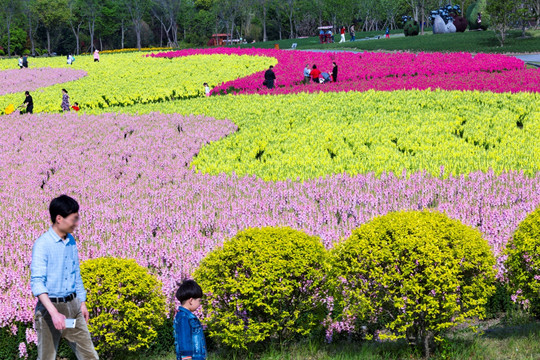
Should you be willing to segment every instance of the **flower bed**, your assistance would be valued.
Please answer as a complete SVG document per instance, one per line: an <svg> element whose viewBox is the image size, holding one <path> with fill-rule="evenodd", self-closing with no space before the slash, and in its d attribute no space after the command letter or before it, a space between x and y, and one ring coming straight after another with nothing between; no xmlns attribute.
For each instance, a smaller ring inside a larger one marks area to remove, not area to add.
<svg viewBox="0 0 540 360"><path fill-rule="evenodd" d="M60 84L76 80L81 78L87 76L87 72L83 70L76 70L65 68L50 68L46 67L44 68L14 69L10 70L0 71L0 82L2 85L0 88L0 96L7 94L28 91L33 91L39 88L47 87L56 84ZM25 98L21 97L20 102Z"/></svg>

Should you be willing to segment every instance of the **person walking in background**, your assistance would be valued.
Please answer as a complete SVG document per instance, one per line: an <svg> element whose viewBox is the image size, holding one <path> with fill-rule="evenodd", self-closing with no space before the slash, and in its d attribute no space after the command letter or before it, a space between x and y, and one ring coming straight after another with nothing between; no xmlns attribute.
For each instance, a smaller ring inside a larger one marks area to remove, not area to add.
<svg viewBox="0 0 540 360"><path fill-rule="evenodd" d="M207 355L205 338L202 325L194 312L199 308L203 294L201 287L193 280L185 280L180 284L175 296L180 303L177 314L175 316L173 325L174 329L176 356L177 360L205 360Z"/></svg>
<svg viewBox="0 0 540 360"><path fill-rule="evenodd" d="M100 56L99 51L97 48L94 52L93 56L94 58L94 62L99 62L100 60Z"/></svg>
<svg viewBox="0 0 540 360"><path fill-rule="evenodd" d="M310 73L311 78L314 83L319 83L319 79L321 74L320 70L318 70L316 65L314 64Z"/></svg>
<svg viewBox="0 0 540 360"><path fill-rule="evenodd" d="M340 43L344 43L346 41L345 38L345 32L346 30L344 26L342 26L340 31L341 37Z"/></svg>
<svg viewBox="0 0 540 360"><path fill-rule="evenodd" d="M71 235L78 225L79 219L79 203L65 194L52 200L49 206L49 212L52 225L48 230L35 241L32 251L31 269L31 289L33 294L38 300L35 310L34 325L37 335L37 360L55 360L59 343L62 337L68 341L78 360L98 360L87 325L89 318L89 312L85 304L87 295L81 275L77 247L74 237Z"/></svg>
<svg viewBox="0 0 540 360"><path fill-rule="evenodd" d="M336 63L337 62L333 62L332 77L333 82L337 82L338 71L338 67Z"/></svg>
<svg viewBox="0 0 540 360"><path fill-rule="evenodd" d="M61 105L62 111L67 112L71 111L70 110L69 96L67 91L66 89L62 89L62 103Z"/></svg>
<svg viewBox="0 0 540 360"><path fill-rule="evenodd" d="M351 37L350 41L355 41L355 30L354 25L355 24L351 25L350 30L350 35Z"/></svg>
<svg viewBox="0 0 540 360"><path fill-rule="evenodd" d="M273 70L273 66L271 65L267 71L266 71L264 76L265 80L264 79L265 86L269 89L270 89L274 88L276 77L276 76Z"/></svg>
<svg viewBox="0 0 540 360"><path fill-rule="evenodd" d="M21 70L23 67L23 59L22 55L21 55L18 60L18 65Z"/></svg>
<svg viewBox="0 0 540 360"><path fill-rule="evenodd" d="M208 96L206 97L210 96L210 91L211 91L209 87L208 83L205 83L203 84L205 92L205 96Z"/></svg>
<svg viewBox="0 0 540 360"><path fill-rule="evenodd" d="M385 32L385 36L386 38L390 38L389 27L387 27Z"/></svg>
<svg viewBox="0 0 540 360"><path fill-rule="evenodd" d="M310 80L310 73L311 71L309 67L309 64L306 64L306 65L303 72L304 79L303 82L304 85L309 84Z"/></svg>
<svg viewBox="0 0 540 360"><path fill-rule="evenodd" d="M28 59L26 55L23 55L22 61L23 65L24 68L28 68Z"/></svg>

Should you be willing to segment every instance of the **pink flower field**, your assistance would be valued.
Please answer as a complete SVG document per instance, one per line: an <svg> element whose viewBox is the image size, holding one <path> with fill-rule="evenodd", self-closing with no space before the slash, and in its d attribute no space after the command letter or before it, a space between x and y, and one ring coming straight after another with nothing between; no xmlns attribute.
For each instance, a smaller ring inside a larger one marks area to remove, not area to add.
<svg viewBox="0 0 540 360"><path fill-rule="evenodd" d="M253 177L213 176L196 173L187 166L203 145L236 131L236 126L228 120L217 120L200 116L153 114L137 116L104 114L99 116L56 115L10 116L0 121L0 219L0 236L3 255L0 259L0 328L17 321L31 322L35 301L29 289L31 250L33 241L49 227L47 206L51 198L61 193L68 193L80 201L82 221L77 237L82 260L104 256L130 258L147 267L163 281L163 290L172 304L175 282L193 271L207 252L241 230L250 227L286 225L321 236L327 248L360 225L375 216L402 209L434 209L447 212L450 216L478 229L484 234L497 257L520 221L540 203L540 174L530 178L516 171L497 175L479 172L463 177L442 179L422 173L350 176L342 174L303 182L290 181L268 182Z"/></svg>
<svg viewBox="0 0 540 360"><path fill-rule="evenodd" d="M36 68L16 69L0 71L0 84L3 84L0 88L0 96L11 93L15 93L27 91L33 91L40 88L76 80L81 78L87 76L87 72L82 70L76 70L64 68L46 68Z"/></svg>

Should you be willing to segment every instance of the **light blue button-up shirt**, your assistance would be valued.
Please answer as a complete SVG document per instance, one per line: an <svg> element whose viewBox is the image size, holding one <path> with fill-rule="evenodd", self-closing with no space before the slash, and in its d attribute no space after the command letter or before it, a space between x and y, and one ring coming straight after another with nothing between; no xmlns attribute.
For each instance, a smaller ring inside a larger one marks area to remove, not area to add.
<svg viewBox="0 0 540 360"><path fill-rule="evenodd" d="M68 234L65 242L51 227L48 231L38 238L34 244L32 253L31 272L31 290L35 297L47 292L50 298L64 297L76 292L78 298L82 301L86 301L86 291L84 287L80 271L78 253L76 243L74 237L70 234Z"/></svg>

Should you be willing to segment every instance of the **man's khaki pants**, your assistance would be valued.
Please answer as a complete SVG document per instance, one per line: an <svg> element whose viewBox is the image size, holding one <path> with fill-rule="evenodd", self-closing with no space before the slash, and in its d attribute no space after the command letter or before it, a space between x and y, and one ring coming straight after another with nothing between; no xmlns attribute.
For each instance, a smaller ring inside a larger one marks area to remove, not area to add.
<svg viewBox="0 0 540 360"><path fill-rule="evenodd" d="M67 318L72 319L76 319L76 328L67 328L60 331L55 328L49 313L42 304L38 302L35 313L35 327L38 337L38 360L56 360L56 357L60 339L65 338L79 360L90 360L99 359L97 353L94 348L86 322L80 309L81 304L79 299L76 298L66 303L53 303L57 310Z"/></svg>

